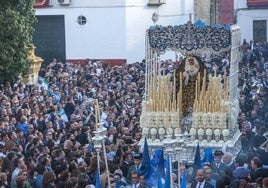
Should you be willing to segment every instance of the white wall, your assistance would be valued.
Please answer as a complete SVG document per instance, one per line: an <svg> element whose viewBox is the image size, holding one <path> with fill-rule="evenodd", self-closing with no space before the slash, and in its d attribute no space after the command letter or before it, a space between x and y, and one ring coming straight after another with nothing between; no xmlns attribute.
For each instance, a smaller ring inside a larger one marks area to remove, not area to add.
<svg viewBox="0 0 268 188"><path fill-rule="evenodd" d="M145 34L147 29L154 24L152 20L152 16L154 12L158 13L159 19L156 24L161 25L177 25L186 23L189 19L189 13L193 14L193 0L188 0L187 3L182 3L182 1L172 0L167 0L166 3L160 6L147 6L146 1L142 0L128 0L126 5L130 5L135 3L135 6L126 8L126 16L127 38L127 54L128 63L132 63L138 61L140 61L145 58ZM169 53L162 57L164 59L174 59L175 55L174 53ZM185 4L185 8L181 7L182 4Z"/></svg>
<svg viewBox="0 0 268 188"><path fill-rule="evenodd" d="M241 30L241 42L244 38L245 39L248 41L252 40L253 38L253 21L256 20L267 20L267 28L268 26L268 9L248 9L246 0L235 0L234 3L234 7L237 12L236 17L237 15L237 25L239 25ZM268 32L267 33L267 39L268 37ZM268 31L268 27L267 30Z"/></svg>
<svg viewBox="0 0 268 188"><path fill-rule="evenodd" d="M241 30L241 38L242 40L245 39L248 41L252 40L253 38L253 20L267 20L267 27L268 25L268 10L239 10L237 14L237 24L240 26ZM265 29L268 31L268 28ZM268 39L268 36L267 37Z"/></svg>
<svg viewBox="0 0 268 188"><path fill-rule="evenodd" d="M147 6L147 0L72 0L70 6L59 6L56 0L51 1L52 7L48 8L36 9L36 15L65 15L66 59L83 59L87 58L114 59L127 59L128 64L145 59L145 32L153 23L151 17L154 12L158 12L159 18L157 24L162 25L177 25L186 23L189 19L190 12L194 18L193 0L166 0L166 4L159 6ZM86 17L88 22L84 26L80 26L76 21L78 16L82 15ZM172 53L170 58L174 58L174 54Z"/></svg>
<svg viewBox="0 0 268 188"><path fill-rule="evenodd" d="M247 8L247 0L234 0L234 9Z"/></svg>

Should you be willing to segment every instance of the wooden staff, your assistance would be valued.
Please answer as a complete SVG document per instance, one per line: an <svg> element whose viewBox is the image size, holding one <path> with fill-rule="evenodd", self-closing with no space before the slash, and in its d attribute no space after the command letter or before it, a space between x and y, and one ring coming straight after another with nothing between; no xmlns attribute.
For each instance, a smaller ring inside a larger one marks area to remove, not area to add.
<svg viewBox="0 0 268 188"><path fill-rule="evenodd" d="M96 125L96 129L98 129L98 128L99 118L98 120L99 117L98 112L99 114L98 105L98 100L96 100L95 109L95 119Z"/></svg>
<svg viewBox="0 0 268 188"><path fill-rule="evenodd" d="M174 103L175 105L176 95L176 79L175 75L177 74L175 74L176 72L174 69L173 78L173 88L172 93L173 91L173 99L172 103L173 105L173 109L171 109L175 111L175 107Z"/></svg>
<svg viewBox="0 0 268 188"><path fill-rule="evenodd" d="M181 112L182 110L182 92L183 88L182 90L183 86L183 75L181 71L180 73L180 83L179 98L179 108Z"/></svg>
<svg viewBox="0 0 268 188"><path fill-rule="evenodd" d="M198 96L197 94L198 97L200 93L200 84L201 86L200 81L201 81L200 78L200 71L198 74L197 83L198 87L197 88L197 92Z"/></svg>

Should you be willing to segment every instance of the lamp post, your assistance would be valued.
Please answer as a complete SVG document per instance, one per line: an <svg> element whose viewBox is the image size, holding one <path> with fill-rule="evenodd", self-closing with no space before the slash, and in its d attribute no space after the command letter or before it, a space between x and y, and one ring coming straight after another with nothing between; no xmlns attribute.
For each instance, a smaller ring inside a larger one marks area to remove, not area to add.
<svg viewBox="0 0 268 188"><path fill-rule="evenodd" d="M180 180L181 174L180 170L181 156L182 147L184 140L183 142L182 135L180 134L175 134L176 139L175 141L176 145L175 149L176 153L176 158L178 162L178 184L180 187Z"/></svg>
<svg viewBox="0 0 268 188"><path fill-rule="evenodd" d="M100 173L100 151L102 147L102 143L103 137L101 137L101 131L97 130L92 132L94 133L94 137L92 138L94 145L94 149L96 150L97 154L97 166L98 172L96 173Z"/></svg>
<svg viewBox="0 0 268 188"><path fill-rule="evenodd" d="M107 155L105 145L105 139L107 131L107 127L106 129L103 125L105 123L101 122L99 123L98 124L98 129L96 130L100 131L100 135L102 138L102 144L104 155L106 170L106 171L108 174L107 179L108 183L108 187L111 187L110 184L109 168L108 166Z"/></svg>
<svg viewBox="0 0 268 188"><path fill-rule="evenodd" d="M174 152L173 146L175 142L168 136L163 142L164 147L166 151L166 153L167 153L170 160L169 161L170 171L165 173L170 173L170 176L171 188L175 187L174 186L174 184L172 178L172 160L175 150Z"/></svg>

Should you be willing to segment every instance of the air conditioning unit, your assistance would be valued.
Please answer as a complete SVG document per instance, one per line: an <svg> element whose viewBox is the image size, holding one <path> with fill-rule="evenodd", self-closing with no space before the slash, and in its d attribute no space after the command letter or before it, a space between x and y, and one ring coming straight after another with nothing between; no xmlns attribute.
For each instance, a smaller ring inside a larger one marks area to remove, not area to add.
<svg viewBox="0 0 268 188"><path fill-rule="evenodd" d="M71 2L71 0L57 0L58 4L61 5L69 5Z"/></svg>
<svg viewBox="0 0 268 188"><path fill-rule="evenodd" d="M152 6L161 5L166 3L166 0L148 0L147 3L148 6Z"/></svg>

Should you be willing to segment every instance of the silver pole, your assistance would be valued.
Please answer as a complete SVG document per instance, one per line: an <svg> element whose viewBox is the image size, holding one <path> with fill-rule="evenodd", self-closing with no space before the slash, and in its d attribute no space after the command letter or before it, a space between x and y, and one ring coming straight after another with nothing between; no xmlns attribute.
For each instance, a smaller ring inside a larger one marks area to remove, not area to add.
<svg viewBox="0 0 268 188"><path fill-rule="evenodd" d="M105 144L105 140L102 141L103 146L103 150L104 154L105 163L107 175L108 187L112 187L111 186L110 183L111 185L110 178L110 174L108 166L107 156L106 151Z"/></svg>
<svg viewBox="0 0 268 188"><path fill-rule="evenodd" d="M178 158L178 187L180 187L180 177L181 179L180 175L181 177L180 168L180 162Z"/></svg>
<svg viewBox="0 0 268 188"><path fill-rule="evenodd" d="M99 151L100 153L99 149L96 149L97 155L97 167L99 175L101 174L100 171L100 158Z"/></svg>
<svg viewBox="0 0 268 188"><path fill-rule="evenodd" d="M169 166L170 164L170 173L169 171L170 175L171 187L172 188L174 188L174 183L172 177L172 157L170 157L169 164L170 162Z"/></svg>

